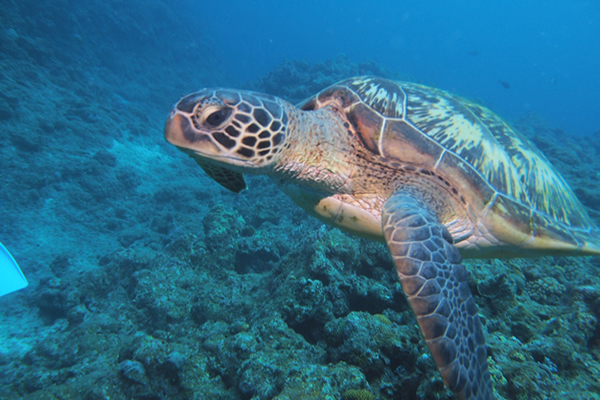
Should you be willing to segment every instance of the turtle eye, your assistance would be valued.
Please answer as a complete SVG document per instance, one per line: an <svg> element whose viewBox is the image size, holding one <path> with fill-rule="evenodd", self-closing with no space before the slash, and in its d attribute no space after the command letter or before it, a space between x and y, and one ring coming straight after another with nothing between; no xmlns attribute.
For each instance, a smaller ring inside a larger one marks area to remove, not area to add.
<svg viewBox="0 0 600 400"><path fill-rule="evenodd" d="M212 107L204 111L203 116L203 120L204 124L210 128L215 128L220 126L228 119L231 114L231 109L227 108L220 108Z"/></svg>

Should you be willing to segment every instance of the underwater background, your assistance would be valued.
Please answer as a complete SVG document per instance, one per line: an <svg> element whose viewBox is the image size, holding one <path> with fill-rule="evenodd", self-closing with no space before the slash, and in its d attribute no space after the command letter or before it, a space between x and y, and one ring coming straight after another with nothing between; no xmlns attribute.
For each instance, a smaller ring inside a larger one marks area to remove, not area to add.
<svg viewBox="0 0 600 400"><path fill-rule="evenodd" d="M217 185L193 161L164 141L162 129L171 106L184 94L209 86L239 87L270 93L296 102L341 79L364 73L427 84L476 100L502 115L537 145L565 177L597 225L600 221L600 5L597 1L357 1L305 2L112 0L0 0L0 241L12 252L31 284L27 288L0 298L0 399L280 399L450 399L401 290L386 246L352 237L310 218L265 177L248 177L249 189L236 196ZM543 257L531 259L466 261L471 287L485 325L492 377L498 399L600 399L600 258Z"/></svg>

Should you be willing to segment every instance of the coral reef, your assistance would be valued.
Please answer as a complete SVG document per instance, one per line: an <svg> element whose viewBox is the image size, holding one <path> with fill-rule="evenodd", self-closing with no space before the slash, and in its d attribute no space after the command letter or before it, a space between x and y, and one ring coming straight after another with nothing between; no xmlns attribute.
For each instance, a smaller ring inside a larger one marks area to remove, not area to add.
<svg viewBox="0 0 600 400"><path fill-rule="evenodd" d="M375 396L369 391L365 389L352 389L347 391L342 394L342 400L375 400Z"/></svg>

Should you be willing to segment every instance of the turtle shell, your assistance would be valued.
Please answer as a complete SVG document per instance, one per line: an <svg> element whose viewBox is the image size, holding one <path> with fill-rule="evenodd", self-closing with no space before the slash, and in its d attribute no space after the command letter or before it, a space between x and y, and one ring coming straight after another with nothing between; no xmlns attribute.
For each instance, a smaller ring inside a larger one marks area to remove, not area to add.
<svg viewBox="0 0 600 400"><path fill-rule="evenodd" d="M390 165L409 165L430 176L436 176L462 198L484 239L486 230L501 244L529 250L533 253L556 254L575 252L600 253L600 245L595 237L599 230L591 221L586 211L562 177L541 152L531 142L492 111L471 101L441 90L409 82L395 82L375 77L358 77L343 81L327 88L299 105L303 110L313 110L333 103L344 111L362 145L375 156L385 160ZM482 247L493 247L493 242Z"/></svg>

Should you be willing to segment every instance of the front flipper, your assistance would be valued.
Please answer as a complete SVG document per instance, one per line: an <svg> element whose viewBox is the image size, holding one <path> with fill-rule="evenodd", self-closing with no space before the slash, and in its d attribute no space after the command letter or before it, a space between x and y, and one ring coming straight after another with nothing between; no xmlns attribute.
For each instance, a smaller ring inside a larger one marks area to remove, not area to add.
<svg viewBox="0 0 600 400"><path fill-rule="evenodd" d="M382 218L384 234L394 261L402 287L417 318L420 329L440 371L444 381L460 400L488 400L494 398L487 362L487 354L484 334L476 305L468 285L468 274L462 263L462 258L459 252L452 244L452 237L446 228L427 207L409 195L397 193L385 202Z"/></svg>
<svg viewBox="0 0 600 400"><path fill-rule="evenodd" d="M242 173L236 172L223 167L208 163L201 158L196 156L191 156L210 177L225 188L235 193L239 193L247 187Z"/></svg>

